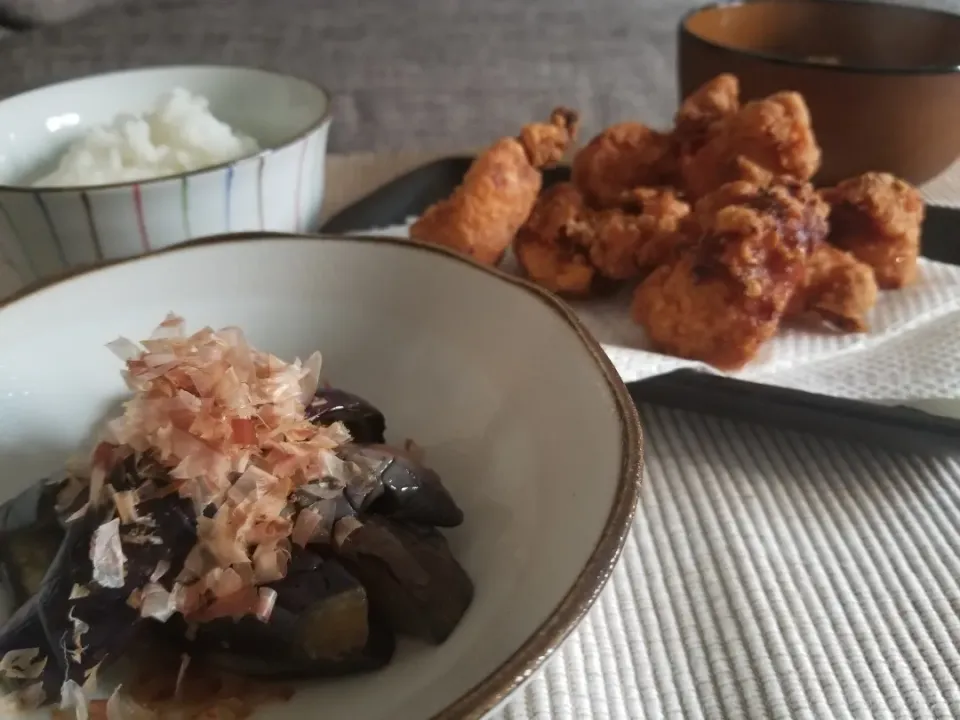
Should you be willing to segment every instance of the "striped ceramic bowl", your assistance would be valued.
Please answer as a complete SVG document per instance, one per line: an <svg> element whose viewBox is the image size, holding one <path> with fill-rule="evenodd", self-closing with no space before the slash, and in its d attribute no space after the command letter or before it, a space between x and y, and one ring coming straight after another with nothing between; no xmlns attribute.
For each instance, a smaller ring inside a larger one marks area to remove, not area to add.
<svg viewBox="0 0 960 720"><path fill-rule="evenodd" d="M20 284L60 273L67 268L141 254L201 236L250 230L305 231L317 228L324 192L324 164L330 119L330 98L321 88L296 78L254 69L208 66L182 66L139 69L95 76L45 87L0 101L0 255L7 266L0 271L14 272ZM132 183L78 187L34 188L29 184L54 168L67 146L91 127L110 123L120 113L142 113L152 108L160 95L178 86L208 99L212 113L235 129L256 139L263 151L231 162L184 174Z"/></svg>

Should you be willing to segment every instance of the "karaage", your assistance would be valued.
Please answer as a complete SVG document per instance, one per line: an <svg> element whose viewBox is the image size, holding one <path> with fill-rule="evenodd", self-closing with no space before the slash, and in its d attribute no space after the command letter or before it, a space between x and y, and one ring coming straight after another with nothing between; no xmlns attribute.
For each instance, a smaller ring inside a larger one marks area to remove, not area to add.
<svg viewBox="0 0 960 720"><path fill-rule="evenodd" d="M678 152L682 155L690 155L699 150L711 136L711 130L718 122L738 112L740 108L739 91L739 82L735 76L728 74L721 74L704 84L684 100L675 116L672 136Z"/></svg>
<svg viewBox="0 0 960 720"><path fill-rule="evenodd" d="M843 181L833 188L823 191L823 196L831 206L829 242L851 253L874 270L879 287L883 289L900 288L913 282L917 273L917 262L920 251L920 238L925 209L921 195L916 189L904 181L886 173L868 173Z"/></svg>
<svg viewBox="0 0 960 720"><path fill-rule="evenodd" d="M655 186L667 183L675 173L673 169L674 161L670 136L651 129L645 125L635 122L624 122L609 127L595 137L575 154L572 164L572 180L593 206L599 208L616 207L624 193L641 186Z"/></svg>
<svg viewBox="0 0 960 720"><path fill-rule="evenodd" d="M546 189L536 203L528 219L517 233L514 248L519 264L529 279L550 291L569 296L585 296L591 293L596 275L596 269L590 264L587 250L579 243L573 231L580 222L586 208L582 194L571 183L561 183Z"/></svg>
<svg viewBox="0 0 960 720"><path fill-rule="evenodd" d="M825 242L820 242L807 261L805 277L792 298L786 312L786 317L799 317L812 315L843 332L864 332L869 328L866 316L876 303L878 295L878 289L873 270L850 254Z"/></svg>
<svg viewBox="0 0 960 720"><path fill-rule="evenodd" d="M736 187L719 188L723 201L707 196L696 206L694 217L699 230L699 242L683 251L676 260L658 268L638 286L633 299L632 316L643 327L656 350L677 356L703 361L727 371L740 368L754 357L762 344L775 333L793 295L802 280L810 253L826 234L827 206L809 185L758 187L739 182Z"/></svg>
<svg viewBox="0 0 960 720"><path fill-rule="evenodd" d="M794 92L780 92L761 100L748 102L737 112L727 115L712 125L706 142L693 153L679 158L684 190L694 198L702 197L728 182L743 179L742 158L778 176L790 176L802 181L809 180L820 167L821 151L813 133L809 111L802 96Z"/></svg>
<svg viewBox="0 0 960 720"><path fill-rule="evenodd" d="M598 280L619 281L636 279L669 259L682 242L684 237L679 231L690 207L678 199L670 189L640 188L625 195L621 207L596 210L590 208L580 190L571 183L561 183L544 192L527 221L518 233L514 247L521 266L531 279L546 288L565 295L582 296L590 294Z"/></svg>
<svg viewBox="0 0 960 720"><path fill-rule="evenodd" d="M685 231L685 224L690 214L690 206L678 198L674 190L667 188L642 188L634 189L622 197L619 207L592 213L588 227L584 231L584 242L589 246L591 261L605 276L614 279L631 279L643 276L671 259L691 239Z"/></svg>
<svg viewBox="0 0 960 720"><path fill-rule="evenodd" d="M503 138L479 155L451 196L428 208L412 226L409 232L413 238L456 250L482 263L493 265L498 263L519 229L529 216L542 187L541 169L560 160L575 137L578 120L577 113L559 107L552 113L549 123L537 123L526 126L517 138Z"/></svg>

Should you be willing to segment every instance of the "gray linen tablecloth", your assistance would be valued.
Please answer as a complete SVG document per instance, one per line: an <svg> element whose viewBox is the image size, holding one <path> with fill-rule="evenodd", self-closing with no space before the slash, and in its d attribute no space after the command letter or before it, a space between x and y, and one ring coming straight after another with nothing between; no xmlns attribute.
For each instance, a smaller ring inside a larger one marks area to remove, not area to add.
<svg viewBox="0 0 960 720"><path fill-rule="evenodd" d="M513 720L604 718L960 718L960 452L940 457L910 456L644 406L648 466L637 521L613 580L578 632L499 716ZM224 62L274 67L307 76L327 85L336 95L335 150L476 147L563 102L582 108L589 130L632 116L664 123L674 108L673 25L687 3L622 0L353 2L349 0L244 0L209 2L133 0L68 23L1 40L0 96L46 82L97 71L147 63Z"/></svg>
<svg viewBox="0 0 960 720"><path fill-rule="evenodd" d="M333 151L463 148L483 144L549 112L558 102L582 109L588 130L632 116L658 123L669 121L675 104L673 59L674 25L691 1L638 3L634 0L562 0L531 2L520 0L398 0L394 2L343 0L128 0L67 22L3 40L0 96L52 81L115 68L158 63L221 62L275 68L315 80L334 92L336 116L331 139Z"/></svg>

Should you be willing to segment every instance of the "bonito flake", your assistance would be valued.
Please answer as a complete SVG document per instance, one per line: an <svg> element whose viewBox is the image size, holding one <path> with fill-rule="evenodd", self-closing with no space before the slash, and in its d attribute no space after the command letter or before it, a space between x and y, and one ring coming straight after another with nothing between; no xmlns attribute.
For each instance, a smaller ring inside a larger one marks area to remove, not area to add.
<svg viewBox="0 0 960 720"><path fill-rule="evenodd" d="M342 423L320 428L306 418L305 407L315 394L321 372L321 356L316 352L305 361L289 363L252 347L238 328L202 329L188 335L183 319L170 314L149 338L138 344L121 337L107 346L125 363L124 379L134 394L125 405L123 415L107 423L106 436L92 455L89 474L90 507L100 506L105 497L112 501L107 521L96 530L91 548L95 582L106 588L122 588L126 579L123 543L148 543L154 537L137 506L157 496L157 485L145 481L141 487L112 487L111 470L126 457L151 455L164 468L173 492L192 502L198 516L196 545L171 586L163 587L154 576L148 586L131 588L130 602L144 614L162 621L178 610L191 622L252 614L267 621L275 598L259 586L283 578L289 561L292 535L299 545L309 540L319 525L309 513L297 523L289 508L291 494L308 483L315 483L343 465L333 453L351 437Z"/></svg>

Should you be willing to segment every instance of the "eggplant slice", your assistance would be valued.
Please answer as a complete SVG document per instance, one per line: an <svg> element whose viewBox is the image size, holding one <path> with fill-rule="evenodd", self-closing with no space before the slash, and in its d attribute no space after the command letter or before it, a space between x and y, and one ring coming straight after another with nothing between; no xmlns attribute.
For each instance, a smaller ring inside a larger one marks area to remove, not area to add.
<svg viewBox="0 0 960 720"><path fill-rule="evenodd" d="M0 626L0 658L19 650L37 650L37 660L47 661L39 678L20 678L0 675L0 692L14 692L40 680L48 697L56 697L63 681L62 671L52 652L41 621L39 592L43 587L43 580L58 554L65 533L60 526L55 509L57 486L42 480L0 506L0 587L13 614Z"/></svg>
<svg viewBox="0 0 960 720"><path fill-rule="evenodd" d="M370 516L361 523L352 517L339 522L335 530L339 556L347 568L365 587L375 611L384 617L395 632L437 644L444 642L455 628L471 603L475 592L472 581L453 556L443 535L433 528L413 525L378 516Z"/></svg>
<svg viewBox="0 0 960 720"><path fill-rule="evenodd" d="M382 514L404 522L441 527L455 527L461 525L465 516L444 486L438 474L404 451L381 444L373 445L346 445L340 453L343 458L359 467L361 476L365 479L374 479L380 487L363 495L358 503L352 495L348 482L347 495L358 511L368 511L375 514Z"/></svg>
<svg viewBox="0 0 960 720"><path fill-rule="evenodd" d="M225 671L261 678L300 679L350 674L383 668L394 656L397 633L440 644L450 635L473 600L474 586L437 528L461 525L464 516L436 472L411 453L384 445L385 416L366 400L341 390L320 389L306 410L311 421L320 425L344 422L355 442L337 450L344 463L343 477L324 477L300 487L290 498L291 517L308 509L316 514L305 549L295 546L286 577L270 586L277 594L268 622L249 615L238 620L223 618L188 628L182 616L174 615L166 624L144 619L130 601L132 592L154 581L170 590L197 538L197 509L168 487L169 473L149 454L128 457L108 475L103 502L68 522L66 518L89 498L77 493L66 513L56 503L62 484L41 482L0 507L0 589L10 595L17 611L0 628L0 658L12 651L34 651L46 662L38 678L0 677L0 691L17 691L40 681L48 699L57 699L67 679L83 686L97 669L117 658L147 630L178 640L190 653ZM115 493L150 490L124 499L151 498L126 506L108 499ZM90 554L100 552L95 567Z"/></svg>
<svg viewBox="0 0 960 720"><path fill-rule="evenodd" d="M48 696L56 698L64 680L71 680L82 686L97 668L117 658L137 635L142 624L139 613L127 602L132 591L143 586L163 563L173 576L178 572L196 537L196 521L190 503L174 495L143 502L138 509L144 522L121 524L115 519L115 542L123 550L123 572L117 581L104 584L104 578L95 572L90 556L95 534L107 518L105 501L99 508L90 508L80 517L67 524L65 535L45 574L37 592L0 631L0 657L11 651L38 648L47 661L43 677ZM125 488L138 462L131 458L111 473L108 483L116 489Z"/></svg>
<svg viewBox="0 0 960 720"><path fill-rule="evenodd" d="M360 397L342 390L330 388L319 388L306 409L307 419L315 424L326 426L339 422L344 424L354 440L363 443L384 443L386 424L384 415L372 404Z"/></svg>
<svg viewBox="0 0 960 720"><path fill-rule="evenodd" d="M19 495L0 506L0 590L6 597L6 605L14 612L39 591L44 575L55 557L65 535L57 516L56 505L58 486L44 481L33 485Z"/></svg>
<svg viewBox="0 0 960 720"><path fill-rule="evenodd" d="M270 620L265 623L249 615L239 620L221 619L199 625L193 647L195 653L221 669L241 675L290 679L335 676L373 670L385 666L393 656L396 641L389 629L372 614L365 589L339 562L305 551L297 550L286 577L270 586L278 593Z"/></svg>
<svg viewBox="0 0 960 720"><path fill-rule="evenodd" d="M79 599L74 591L75 584L89 574L89 545L92 532L99 518L92 512L68 525L66 536L44 578L40 591L21 607L0 632L0 658L9 652L37 649L46 662L42 678L47 697L57 698L64 680L71 679L82 685L90 673L117 648L124 646L130 619L126 615L132 613L134 621L137 615L129 606L123 611L124 603L112 598L102 600L91 595ZM17 682L7 678L7 690L17 689Z"/></svg>

